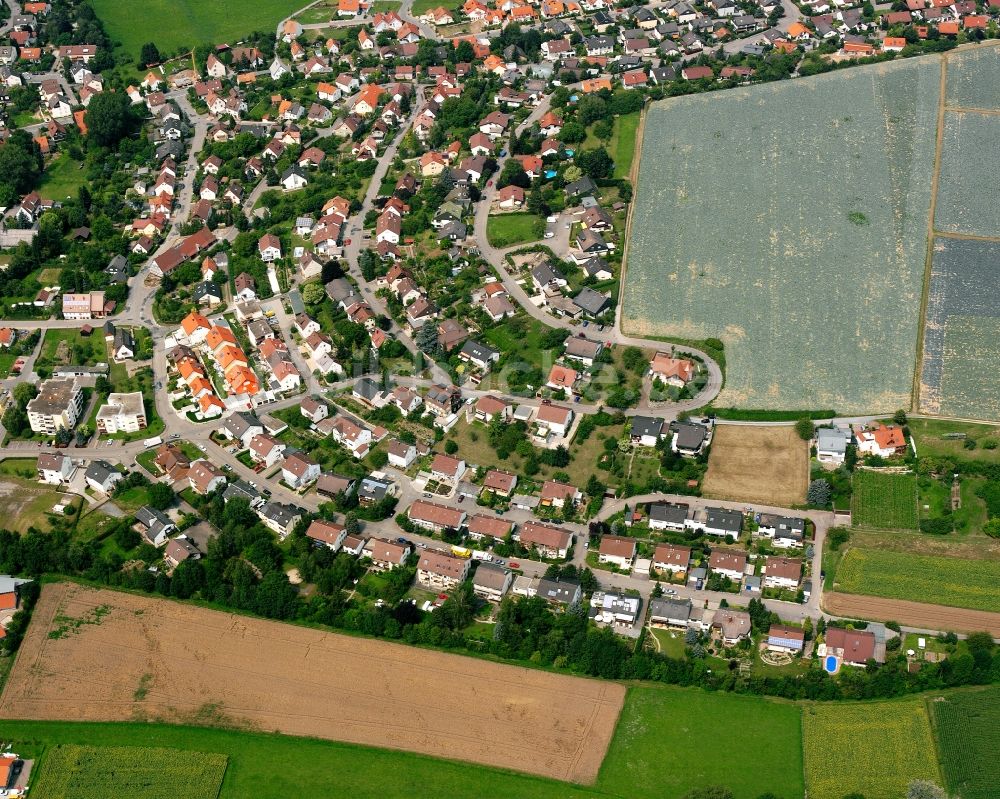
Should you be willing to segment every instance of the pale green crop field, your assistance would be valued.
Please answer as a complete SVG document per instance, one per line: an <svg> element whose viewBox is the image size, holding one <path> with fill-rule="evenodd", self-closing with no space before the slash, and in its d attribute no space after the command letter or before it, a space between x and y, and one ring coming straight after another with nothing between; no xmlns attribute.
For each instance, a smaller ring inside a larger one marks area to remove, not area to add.
<svg viewBox="0 0 1000 799"><path fill-rule="evenodd" d="M942 59L936 56L849 69L816 77L660 101L651 105L646 122L624 289L623 320L627 332L692 339L723 338L727 355L726 385L716 405L768 409L833 408L842 413L887 411L910 405L926 247Z"/></svg>

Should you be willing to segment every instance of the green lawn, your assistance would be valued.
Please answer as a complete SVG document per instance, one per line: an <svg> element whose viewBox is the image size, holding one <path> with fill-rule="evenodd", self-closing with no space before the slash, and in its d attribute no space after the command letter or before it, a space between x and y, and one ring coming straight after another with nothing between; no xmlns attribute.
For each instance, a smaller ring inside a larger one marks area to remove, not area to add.
<svg viewBox="0 0 1000 799"><path fill-rule="evenodd" d="M78 328L56 329L49 329L45 333L35 365L36 371L47 370L50 374L54 367L64 365L94 365L100 362L108 362L107 350L103 334L99 325L90 336L83 336ZM60 344L63 340L67 344L64 358L60 353ZM86 323L81 321L81 326Z"/></svg>
<svg viewBox="0 0 1000 799"><path fill-rule="evenodd" d="M54 747L45 754L39 773L32 783L33 794L54 799L102 799L110 795L126 799L157 799L182 795L192 799L216 799L226 770L227 757L223 754L203 753L174 749L133 746L106 747L66 744Z"/></svg>
<svg viewBox="0 0 1000 799"><path fill-rule="evenodd" d="M916 476L912 474L899 474L868 471L856 471L853 481L852 510L852 523L856 526L871 527L883 529L916 529L918 525L917 491Z"/></svg>
<svg viewBox="0 0 1000 799"><path fill-rule="evenodd" d="M33 527L42 530L50 530L49 515L55 505L61 504L64 500L79 507L78 498L72 495L60 493L54 487L40 484L35 481L33 468L31 480L18 475L23 475L22 466L11 467L6 461L4 475L0 481L0 518L5 519L4 526L13 531L22 533ZM18 459L17 464L24 464L28 459Z"/></svg>
<svg viewBox="0 0 1000 799"><path fill-rule="evenodd" d="M909 419L908 425L915 444L918 456L952 456L962 459L970 459L1000 462L1000 427L991 425L967 423L933 419ZM975 449L967 449L965 445L966 438L976 442ZM962 434L965 438L945 438L945 436Z"/></svg>
<svg viewBox="0 0 1000 799"><path fill-rule="evenodd" d="M895 702L814 704L803 709L803 720L806 782L810 799L840 799L853 792L859 792L867 799L902 799L911 780L924 779L940 784L933 737L923 699L913 698Z"/></svg>
<svg viewBox="0 0 1000 799"><path fill-rule="evenodd" d="M228 42L232 44L242 36L257 30L273 32L278 21L307 4L301 0L256 0L252 3L234 0L206 3L193 0L154 0L141 4L123 4L116 0L94 0L93 5L96 13L101 18L110 37L121 43L128 57L136 58L143 43L151 40L156 43L161 53L173 52L182 47L188 48L199 44Z"/></svg>
<svg viewBox="0 0 1000 799"><path fill-rule="evenodd" d="M692 789L709 785L729 786L737 799L752 799L767 791L784 798L803 797L801 710L798 705L757 698L664 687L630 688L619 724L599 775L597 787L607 791L625 793L634 799L677 799Z"/></svg>
<svg viewBox="0 0 1000 799"><path fill-rule="evenodd" d="M76 197L79 187L87 183L87 170L80 168L82 164L70 158L68 154L59 154L47 165L43 174L39 191L43 196L56 200Z"/></svg>
<svg viewBox="0 0 1000 799"><path fill-rule="evenodd" d="M527 213L510 213L488 217L487 230L487 236L491 245L500 249L527 242L537 241L543 237L545 222L541 217Z"/></svg>
<svg viewBox="0 0 1000 799"><path fill-rule="evenodd" d="M995 755L1000 749L1000 688L992 686L980 690L956 692L939 699L938 697L929 698L928 703L937 739L942 770L949 793L957 794L963 799L995 799L1000 781L1000 765Z"/></svg>
<svg viewBox="0 0 1000 799"><path fill-rule="evenodd" d="M843 592L907 600L996 612L1000 612L1000 593L996 590L1000 581L1000 564L995 560L958 558L915 554L910 552L850 547L836 568L835 589Z"/></svg>
<svg viewBox="0 0 1000 799"><path fill-rule="evenodd" d="M610 144L609 151L614 162L614 177L618 179L627 178L634 158L637 140L637 134L640 117L639 111L615 118L614 131Z"/></svg>
<svg viewBox="0 0 1000 799"><path fill-rule="evenodd" d="M448 10L454 10L460 8L462 4L459 0L414 0L411 9L412 16L417 17L427 12L440 6Z"/></svg>
<svg viewBox="0 0 1000 799"><path fill-rule="evenodd" d="M260 733L155 724L85 724L0 720L0 739L15 742L15 752L32 757L44 754L49 748L58 745L167 747L197 752L212 752L227 755L229 760L219 799L284 799L293 795L298 799L361 799L368 796L383 799L512 799L595 799L609 794L530 776L406 753L310 739ZM176 796L191 795L180 791Z"/></svg>

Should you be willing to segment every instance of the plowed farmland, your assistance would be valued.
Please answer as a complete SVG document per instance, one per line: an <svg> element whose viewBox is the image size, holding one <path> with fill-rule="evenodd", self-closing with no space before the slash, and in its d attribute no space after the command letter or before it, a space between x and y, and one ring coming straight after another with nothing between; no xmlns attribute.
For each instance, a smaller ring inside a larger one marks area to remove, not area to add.
<svg viewBox="0 0 1000 799"><path fill-rule="evenodd" d="M220 723L397 749L518 770L576 782L592 782L607 750L624 698L624 688L618 684L573 678L375 641L348 637L151 598L63 583L45 586L32 623L0 701L0 716L39 720L116 721L143 719L192 723Z"/></svg>
<svg viewBox="0 0 1000 799"><path fill-rule="evenodd" d="M834 408L840 413L887 411L910 404L926 250L942 59L929 57L844 70L821 76L654 102L647 115L623 292L624 325L628 332L694 339L721 337L726 344L727 376L718 406L773 409Z"/></svg>
<svg viewBox="0 0 1000 799"><path fill-rule="evenodd" d="M747 501L783 507L804 503L807 488L809 463L807 447L791 427L718 425L714 434L707 473L703 481L703 492L706 497L738 501Z"/></svg>

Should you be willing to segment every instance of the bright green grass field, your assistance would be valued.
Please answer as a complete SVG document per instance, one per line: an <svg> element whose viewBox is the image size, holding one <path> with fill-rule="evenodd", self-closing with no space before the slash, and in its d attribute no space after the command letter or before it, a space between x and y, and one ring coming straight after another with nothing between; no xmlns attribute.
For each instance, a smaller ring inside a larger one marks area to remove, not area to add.
<svg viewBox="0 0 1000 799"><path fill-rule="evenodd" d="M213 2L199 2L195 0L150 0L146 2L125 4L117 0L93 0L93 6L113 41L121 43L128 56L137 58L143 42L154 41L162 54L171 53L180 47L192 47L198 44L227 42L231 44L243 36L257 30L275 31L278 21L307 4L301 0L217 0Z"/></svg>
<svg viewBox="0 0 1000 799"><path fill-rule="evenodd" d="M614 178L627 178L634 158L637 141L637 134L640 117L640 113L636 112L619 117L615 120L611 154L614 162Z"/></svg>
<svg viewBox="0 0 1000 799"><path fill-rule="evenodd" d="M923 699L915 698L896 702L815 704L804 708L803 718L806 782L810 799L839 799L853 792L861 793L867 799L902 799L911 780L924 779L940 784L934 742L926 708ZM762 742L766 740L763 736L756 736Z"/></svg>
<svg viewBox="0 0 1000 799"><path fill-rule="evenodd" d="M227 757L222 754L193 752L167 748L82 746L69 744L57 746L48 751L31 786L32 794L48 799L102 799L113 796L123 799L171 799L182 796L192 799L216 799L226 768Z"/></svg>
<svg viewBox="0 0 1000 799"><path fill-rule="evenodd" d="M1000 592L996 589L1000 581L1000 562L989 560L976 560L923 555L883 550L850 548L837 568L834 589L845 592L996 612L1000 612Z"/></svg>
<svg viewBox="0 0 1000 799"><path fill-rule="evenodd" d="M543 237L545 224L543 219L535 214L525 213L509 213L488 217L487 224L487 234L490 244L500 249L522 243L539 240Z"/></svg>
<svg viewBox="0 0 1000 799"><path fill-rule="evenodd" d="M473 797L488 799L593 799L607 795L550 780L474 765L439 760L419 755L305 738L194 727L136 723L97 724L0 720L0 741L15 741L19 755L42 758L41 768L55 745L162 747L223 754L230 758L218 799L348 799L466 799ZM194 794L180 790L172 796L196 798ZM38 799L46 799L49 794L38 791Z"/></svg>
<svg viewBox="0 0 1000 799"><path fill-rule="evenodd" d="M720 784L731 789L737 799L752 799L767 791L785 799L804 796L801 712L797 705L759 698L671 688L630 688L619 724L598 778L598 787L609 792L619 792L635 799L677 799L693 788Z"/></svg>
<svg viewBox="0 0 1000 799"><path fill-rule="evenodd" d="M1000 748L1000 687L992 686L982 690L957 692L943 698L935 697L927 699L936 732L941 765L949 793L957 794L963 799L995 799L1000 785L1000 764L996 756Z"/></svg>
<svg viewBox="0 0 1000 799"><path fill-rule="evenodd" d="M887 529L916 529L918 525L918 509L916 476L912 474L897 474L862 470L855 473L853 480L852 521L853 525Z"/></svg>

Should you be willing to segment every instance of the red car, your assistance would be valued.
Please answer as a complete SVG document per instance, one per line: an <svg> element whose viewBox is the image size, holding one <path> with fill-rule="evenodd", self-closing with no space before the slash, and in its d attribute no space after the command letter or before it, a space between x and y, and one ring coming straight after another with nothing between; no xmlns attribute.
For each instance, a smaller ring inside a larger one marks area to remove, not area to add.
<svg viewBox="0 0 1000 799"><path fill-rule="evenodd" d="M351 240L352 239L348 238L346 239L345 240L345 246L350 246L351 244Z"/></svg>
<svg viewBox="0 0 1000 799"><path fill-rule="evenodd" d="M519 563L517 562L510 562L508 565L513 569L519 569L520 567Z"/></svg>

